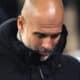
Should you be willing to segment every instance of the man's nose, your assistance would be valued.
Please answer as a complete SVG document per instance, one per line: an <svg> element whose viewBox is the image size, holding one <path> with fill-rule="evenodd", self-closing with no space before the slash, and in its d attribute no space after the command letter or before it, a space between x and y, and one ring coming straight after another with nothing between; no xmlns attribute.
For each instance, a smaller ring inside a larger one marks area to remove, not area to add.
<svg viewBox="0 0 80 80"><path fill-rule="evenodd" d="M53 47L53 40L51 38L47 38L43 40L42 43L42 47L46 48L47 49L52 49Z"/></svg>

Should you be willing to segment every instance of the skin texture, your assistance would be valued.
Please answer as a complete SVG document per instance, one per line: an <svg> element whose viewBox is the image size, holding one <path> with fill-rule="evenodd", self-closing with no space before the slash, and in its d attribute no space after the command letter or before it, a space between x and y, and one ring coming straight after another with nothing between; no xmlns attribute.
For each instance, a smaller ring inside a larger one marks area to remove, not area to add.
<svg viewBox="0 0 80 80"><path fill-rule="evenodd" d="M64 15L64 11L63 7L62 2L61 0L45 0L47 1L43 0L25 0L25 3L21 12L21 14L22 15L18 16L17 25L18 27L18 31L21 37L21 40L25 46L30 48L34 50L39 50L39 54L41 55L41 58L49 55L53 50L53 49L59 41L60 37L60 34L62 30L63 19Z"/></svg>

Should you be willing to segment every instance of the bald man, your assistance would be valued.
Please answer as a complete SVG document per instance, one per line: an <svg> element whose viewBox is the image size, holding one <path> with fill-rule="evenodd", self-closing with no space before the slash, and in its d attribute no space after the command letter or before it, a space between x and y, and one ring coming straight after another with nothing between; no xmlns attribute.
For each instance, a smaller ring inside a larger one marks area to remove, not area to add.
<svg viewBox="0 0 80 80"><path fill-rule="evenodd" d="M79 64L76 60L69 56L66 56L62 54L63 50L65 47L67 35L67 31L65 25L63 25L64 11L62 0L22 0L18 0L19 6L17 21L16 19L11 19L4 23L0 29L0 80L80 80L79 77Z"/></svg>

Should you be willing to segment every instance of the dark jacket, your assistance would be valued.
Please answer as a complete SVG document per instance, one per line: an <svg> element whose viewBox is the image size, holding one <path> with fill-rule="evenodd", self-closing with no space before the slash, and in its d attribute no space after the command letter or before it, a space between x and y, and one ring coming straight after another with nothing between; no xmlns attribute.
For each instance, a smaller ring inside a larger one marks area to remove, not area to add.
<svg viewBox="0 0 80 80"><path fill-rule="evenodd" d="M1 25L0 30L0 80L80 80L79 75L79 65L78 61L74 59L70 56L65 56L62 54L63 50L65 47L66 40L67 34L66 28L63 26L62 36L61 37L59 42L55 48L53 54L45 61L41 62L39 59L39 55L35 55L34 53L35 52L30 49L24 46L21 42L17 40L16 36L17 32L16 20L14 19L12 19L8 21Z"/></svg>

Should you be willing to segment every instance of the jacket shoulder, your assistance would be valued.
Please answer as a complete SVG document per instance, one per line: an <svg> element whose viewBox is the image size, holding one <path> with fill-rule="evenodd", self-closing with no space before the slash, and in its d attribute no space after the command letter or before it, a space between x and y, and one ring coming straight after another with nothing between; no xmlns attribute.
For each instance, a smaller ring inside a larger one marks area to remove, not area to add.
<svg viewBox="0 0 80 80"><path fill-rule="evenodd" d="M0 55L4 53L6 53L10 51L11 47L11 43L13 39L16 39L17 26L16 25L16 18L12 18L10 19L9 19L3 22L0 26Z"/></svg>
<svg viewBox="0 0 80 80"><path fill-rule="evenodd" d="M75 64L73 65L78 64L79 64L79 61L73 57L69 55L62 55L61 58L61 62L65 64Z"/></svg>

